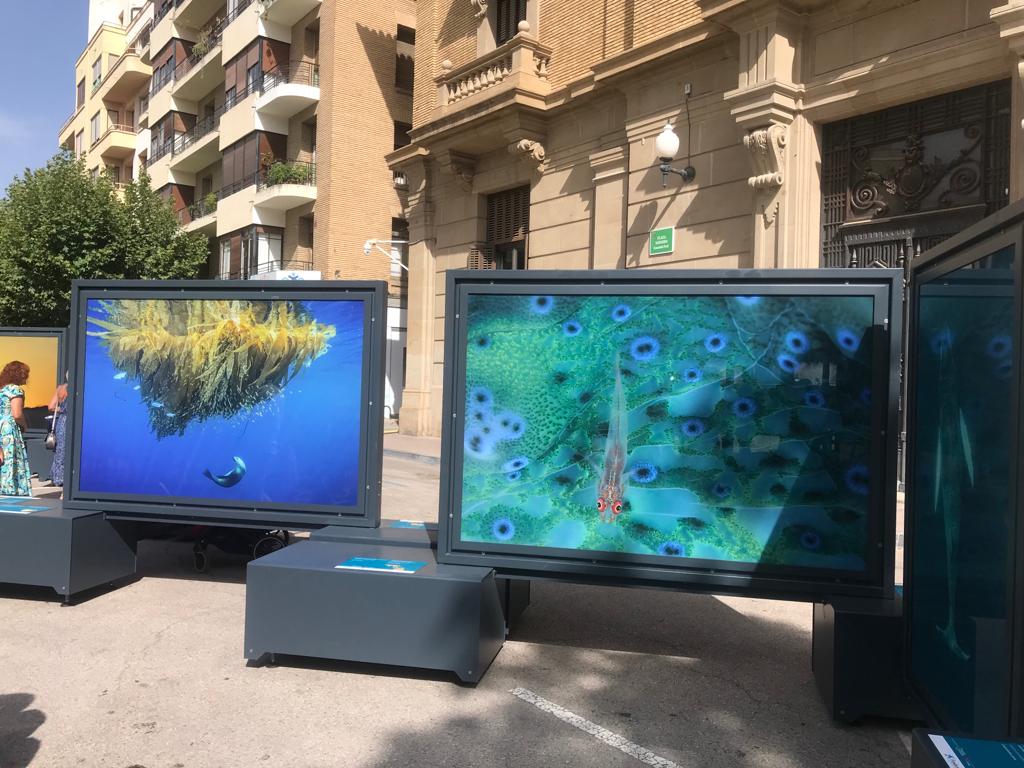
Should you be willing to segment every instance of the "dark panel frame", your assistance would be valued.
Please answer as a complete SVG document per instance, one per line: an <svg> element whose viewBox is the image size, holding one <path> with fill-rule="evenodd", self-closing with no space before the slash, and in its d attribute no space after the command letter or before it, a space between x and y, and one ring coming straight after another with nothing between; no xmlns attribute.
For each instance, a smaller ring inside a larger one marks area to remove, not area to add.
<svg viewBox="0 0 1024 768"><path fill-rule="evenodd" d="M54 389L63 381L60 374L66 367L67 358L66 351L66 329L42 327L0 327L0 337L32 337L39 338L56 337L58 346L57 379L53 384ZM26 435L45 435L50 430L30 428L24 431ZM0 360L0 368L5 363Z"/></svg>
<svg viewBox="0 0 1024 768"><path fill-rule="evenodd" d="M1024 432L1024 366L1021 359L1021 345L1024 339L1024 200L1007 207L921 255L912 265L909 321L910 339L907 370L910 374L907 409L907 435L916 435L917 382L913 375L921 341L913 331L917 325L919 306L916 284L954 271L1010 245L1015 247L1014 276L1014 369L1012 378L1010 422L1015 426L1015 439L1011 441L1010 455L1009 502L1012 532L1010 538L1014 551L1008 559L1008 599L1012 614L1008 620L1010 632L1010 698L1004 737L1024 736L1024 604L1024 522L1021 518L1021 502L1024 498L1024 472L1021 467L1022 449L1021 436ZM914 606L913 565L916 554L914 543L914 487L909 482L905 510L905 670L910 691L931 722L941 728L949 728L953 721L911 674L912 636L912 617ZM907 479L914 478L916 456L910 450L907 457Z"/></svg>
<svg viewBox="0 0 1024 768"><path fill-rule="evenodd" d="M849 270L720 270L516 271L500 272L469 270L448 271L446 288L445 355L438 558L443 563L492 566L502 575L612 584L671 587L696 591L827 602L857 597L892 598L894 590L896 471L900 348L902 313L902 271L893 269ZM459 536L463 447L460 436L464 427L466 316L469 293L530 294L541 292L557 295L821 295L872 296L875 301L875 395L872 419L872 434L881 436L872 443L870 468L874 478L870 506L877 512L869 523L868 537L876 552L864 574L810 569L782 569L689 559L683 565L666 566L664 558L461 541Z"/></svg>
<svg viewBox="0 0 1024 768"><path fill-rule="evenodd" d="M376 527L380 520L383 411L387 284L382 281L226 281L222 280L168 281L127 280L123 281L82 280L73 282L70 337L73 341L71 360L71 406L69 413L74 430L66 448L65 507L103 511L116 518L237 525L242 527L313 528L334 524ZM156 497L151 495L95 493L79 489L80 447L87 300L93 299L214 299L228 296L233 299L266 300L358 300L364 302L364 333L362 375L364 390L361 416L359 488L356 504L349 506L307 505L221 501L205 498Z"/></svg>

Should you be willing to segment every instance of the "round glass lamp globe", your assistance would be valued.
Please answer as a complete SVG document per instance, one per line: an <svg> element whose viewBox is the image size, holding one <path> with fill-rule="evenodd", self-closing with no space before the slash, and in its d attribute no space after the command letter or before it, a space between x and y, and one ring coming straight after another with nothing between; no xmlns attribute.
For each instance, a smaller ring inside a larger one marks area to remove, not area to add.
<svg viewBox="0 0 1024 768"><path fill-rule="evenodd" d="M680 140L670 124L667 124L657 138L655 147L658 158L667 161L674 159L679 150Z"/></svg>

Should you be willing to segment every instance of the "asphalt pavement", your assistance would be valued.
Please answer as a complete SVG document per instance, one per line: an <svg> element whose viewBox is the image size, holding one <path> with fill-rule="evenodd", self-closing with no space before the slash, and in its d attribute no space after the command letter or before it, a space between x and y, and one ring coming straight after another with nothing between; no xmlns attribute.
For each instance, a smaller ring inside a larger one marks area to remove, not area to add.
<svg viewBox="0 0 1024 768"><path fill-rule="evenodd" d="M189 542L148 541L139 546L140 579L67 608L48 590L0 587L0 767L184 768L274 766L305 768L572 766L691 768L906 768L909 764L904 725L878 721L851 727L830 723L816 690L810 667L811 607L807 604L534 582L531 607L481 683L465 687L448 674L286 657L269 667L248 667L243 658L244 560L213 550L208 574L194 573ZM384 516L433 521L437 516L438 442L389 434L385 439Z"/></svg>

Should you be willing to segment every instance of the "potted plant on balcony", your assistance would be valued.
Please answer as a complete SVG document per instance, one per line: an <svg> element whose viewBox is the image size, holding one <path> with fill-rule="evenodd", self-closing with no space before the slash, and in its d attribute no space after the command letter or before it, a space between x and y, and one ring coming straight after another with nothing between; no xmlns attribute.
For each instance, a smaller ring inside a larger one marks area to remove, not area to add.
<svg viewBox="0 0 1024 768"><path fill-rule="evenodd" d="M216 192L209 192L204 197L202 201L204 212L208 215L212 213L216 210L218 200Z"/></svg>
<svg viewBox="0 0 1024 768"><path fill-rule="evenodd" d="M198 34L197 39L193 45L191 52L192 58L197 61L203 58L213 48L212 29L208 27L201 30Z"/></svg>

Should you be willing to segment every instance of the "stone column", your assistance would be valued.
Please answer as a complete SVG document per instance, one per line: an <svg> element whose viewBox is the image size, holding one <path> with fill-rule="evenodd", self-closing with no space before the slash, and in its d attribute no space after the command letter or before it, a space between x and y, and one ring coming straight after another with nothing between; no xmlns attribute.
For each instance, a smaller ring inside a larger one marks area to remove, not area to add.
<svg viewBox="0 0 1024 768"><path fill-rule="evenodd" d="M792 267L817 267L820 261L820 183L818 165L820 158L816 128L799 113L800 61L805 15L788 8L777 0L759 3L725 4L720 11L709 8L716 21L730 27L739 37L738 87L725 95L733 116L745 132L744 145L750 153L751 171L748 182L755 192L755 209L752 213L754 267L759 268Z"/></svg>
<svg viewBox="0 0 1024 768"><path fill-rule="evenodd" d="M1011 55L1011 74L1012 84L1010 142L1010 193L1009 198L1011 202L1024 198L1024 0L1012 0L1008 3L992 9L989 14L992 21L999 25L1000 37L1008 42Z"/></svg>
<svg viewBox="0 0 1024 768"><path fill-rule="evenodd" d="M432 414L433 365L436 267L434 261L435 240L433 214L433 203L431 198L433 163L425 156L421 155L402 165L409 184L408 207L406 213L409 229L409 281L406 374L406 386L403 392L399 426L400 433L414 435L439 435L439 425L435 424L437 414Z"/></svg>
<svg viewBox="0 0 1024 768"><path fill-rule="evenodd" d="M595 152L590 155L590 165L594 175L594 197L592 209L593 232L592 269L616 269L625 267L627 186L628 176L628 146L620 146Z"/></svg>

